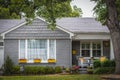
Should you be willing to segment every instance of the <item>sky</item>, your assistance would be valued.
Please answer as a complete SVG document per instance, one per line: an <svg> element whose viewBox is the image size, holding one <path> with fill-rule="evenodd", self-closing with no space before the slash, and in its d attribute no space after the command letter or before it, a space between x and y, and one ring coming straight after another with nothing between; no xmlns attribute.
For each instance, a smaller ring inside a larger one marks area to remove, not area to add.
<svg viewBox="0 0 120 80"><path fill-rule="evenodd" d="M71 3L72 6L75 5L79 8L81 8L83 13L82 17L94 17L93 14L93 9L95 5L95 3L90 1L91 0L73 0Z"/></svg>

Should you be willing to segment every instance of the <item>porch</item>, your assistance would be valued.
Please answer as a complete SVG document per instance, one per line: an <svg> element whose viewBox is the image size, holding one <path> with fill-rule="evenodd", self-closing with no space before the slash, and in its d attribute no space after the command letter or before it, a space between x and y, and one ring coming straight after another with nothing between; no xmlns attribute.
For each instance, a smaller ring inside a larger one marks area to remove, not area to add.
<svg viewBox="0 0 120 80"><path fill-rule="evenodd" d="M113 59L113 50L112 43L110 39L98 40L89 40L83 39L85 40L73 40L72 43L72 65L76 65L82 67L92 66L93 64L93 59L98 59L102 56L103 56L108 59Z"/></svg>

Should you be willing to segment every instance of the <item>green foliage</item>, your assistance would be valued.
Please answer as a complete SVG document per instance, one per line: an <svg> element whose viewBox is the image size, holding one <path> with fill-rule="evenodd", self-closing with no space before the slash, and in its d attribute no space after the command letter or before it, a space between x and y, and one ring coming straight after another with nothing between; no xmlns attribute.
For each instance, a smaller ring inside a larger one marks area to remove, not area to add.
<svg viewBox="0 0 120 80"><path fill-rule="evenodd" d="M4 66L3 64L4 70L3 71L4 75L8 75L12 74L13 67L14 65L12 61L8 55L5 59Z"/></svg>
<svg viewBox="0 0 120 80"><path fill-rule="evenodd" d="M55 73L55 71L53 67L47 66L25 66L24 69L24 73L28 75L31 74L51 74Z"/></svg>
<svg viewBox="0 0 120 80"><path fill-rule="evenodd" d="M115 70L115 61L113 60L105 60L104 62L100 62L100 60L95 60L93 66L94 66L94 70L93 73L96 74L109 74L114 72Z"/></svg>
<svg viewBox="0 0 120 80"><path fill-rule="evenodd" d="M100 60L94 60L93 65L94 69L95 68L101 67L101 63Z"/></svg>
<svg viewBox="0 0 120 80"><path fill-rule="evenodd" d="M54 30L56 25L55 22L56 24L56 20L57 18L66 17L76 17L81 16L82 12L80 8L74 7L72 11L72 9L70 3L71 0L0 0L0 18L3 19L9 18L9 19L13 18L12 19L16 18L14 19L18 18L17 19L21 17L21 13L24 13L25 18L28 18L25 20L29 20L27 21L31 20L31 18L33 19L36 15L41 17L45 18L46 21L49 22L48 28L52 29L53 30Z"/></svg>
<svg viewBox="0 0 120 80"><path fill-rule="evenodd" d="M88 65L87 70L88 74L93 74L93 68L89 66Z"/></svg>
<svg viewBox="0 0 120 80"><path fill-rule="evenodd" d="M51 74L55 73L54 68L49 66L46 66L45 69L45 73L47 74Z"/></svg>
<svg viewBox="0 0 120 80"><path fill-rule="evenodd" d="M108 16L107 5L106 7L105 0L90 0L93 1L97 4L96 5L93 10L94 10L94 14L95 14L97 20L99 21L104 25L108 24L106 22L108 21L106 21ZM118 13L118 18L120 22L120 0L116 0L116 5Z"/></svg>
<svg viewBox="0 0 120 80"><path fill-rule="evenodd" d="M24 69L24 73L27 74L37 74L39 72L39 68L35 66L25 66Z"/></svg>
<svg viewBox="0 0 120 80"><path fill-rule="evenodd" d="M55 73L61 73L62 71L62 70L60 66L56 66L55 69Z"/></svg>
<svg viewBox="0 0 120 80"><path fill-rule="evenodd" d="M93 66L94 68L105 67L115 67L115 61L113 60L105 60L104 62L100 62L100 60L96 60L93 62Z"/></svg>
<svg viewBox="0 0 120 80"><path fill-rule="evenodd" d="M102 65L104 67L115 67L115 61L113 60L107 60L103 62Z"/></svg>
<svg viewBox="0 0 120 80"><path fill-rule="evenodd" d="M13 66L12 70L12 74L20 74L20 66Z"/></svg>
<svg viewBox="0 0 120 80"><path fill-rule="evenodd" d="M100 67L102 68L97 68L92 72L95 74L109 74L114 73L115 69L114 67Z"/></svg>

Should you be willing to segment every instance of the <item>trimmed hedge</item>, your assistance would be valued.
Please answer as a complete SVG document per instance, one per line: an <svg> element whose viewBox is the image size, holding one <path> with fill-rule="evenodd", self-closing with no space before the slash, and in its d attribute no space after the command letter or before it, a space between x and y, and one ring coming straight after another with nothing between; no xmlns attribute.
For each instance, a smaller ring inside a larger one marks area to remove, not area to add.
<svg viewBox="0 0 120 80"><path fill-rule="evenodd" d="M54 69L54 67L46 66L25 66L24 69L24 73L28 75L31 74L48 74L61 73L62 71L60 66L56 66Z"/></svg>
<svg viewBox="0 0 120 80"><path fill-rule="evenodd" d="M62 71L62 70L60 66L56 66L55 69L55 73L61 73Z"/></svg>
<svg viewBox="0 0 120 80"><path fill-rule="evenodd" d="M20 66L13 66L12 70L12 74L20 74Z"/></svg>
<svg viewBox="0 0 120 80"><path fill-rule="evenodd" d="M93 66L94 68L105 67L115 67L115 61L113 60L105 60L104 62L100 62L100 60L96 60L93 62Z"/></svg>
<svg viewBox="0 0 120 80"><path fill-rule="evenodd" d="M115 69L114 67L100 67L102 68L97 68L92 72L95 74L109 74L114 73Z"/></svg>

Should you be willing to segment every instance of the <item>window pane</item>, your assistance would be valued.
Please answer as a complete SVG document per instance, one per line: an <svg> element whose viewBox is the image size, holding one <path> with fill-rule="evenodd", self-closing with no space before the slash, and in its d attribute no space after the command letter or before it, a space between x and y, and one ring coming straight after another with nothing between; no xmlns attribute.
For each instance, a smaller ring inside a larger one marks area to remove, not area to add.
<svg viewBox="0 0 120 80"><path fill-rule="evenodd" d="M20 59L24 59L25 57L25 40L20 40Z"/></svg>
<svg viewBox="0 0 120 80"><path fill-rule="evenodd" d="M85 49L85 44L82 44L82 49Z"/></svg>
<svg viewBox="0 0 120 80"><path fill-rule="evenodd" d="M47 40L39 40L40 47L39 51L40 59L42 59L44 61L48 60L47 59Z"/></svg>
<svg viewBox="0 0 120 80"><path fill-rule="evenodd" d="M49 43L49 58L51 59L55 59L55 40L50 40Z"/></svg>
<svg viewBox="0 0 120 80"><path fill-rule="evenodd" d="M97 45L97 49L101 49L101 45L98 43Z"/></svg>
<svg viewBox="0 0 120 80"><path fill-rule="evenodd" d="M93 50L93 57L100 57L101 55L101 50Z"/></svg>
<svg viewBox="0 0 120 80"><path fill-rule="evenodd" d="M90 49L90 44L88 42L86 45L86 49Z"/></svg>
<svg viewBox="0 0 120 80"><path fill-rule="evenodd" d="M94 48L92 49L96 49L96 44L94 42L92 47Z"/></svg>
<svg viewBox="0 0 120 80"><path fill-rule="evenodd" d="M47 40L28 40L28 59L31 60L35 59L36 58L44 60L42 61L47 60Z"/></svg>
<svg viewBox="0 0 120 80"><path fill-rule="evenodd" d="M3 46L3 42L0 42L0 46Z"/></svg>
<svg viewBox="0 0 120 80"><path fill-rule="evenodd" d="M82 50L82 56L85 57L90 57L90 50Z"/></svg>

